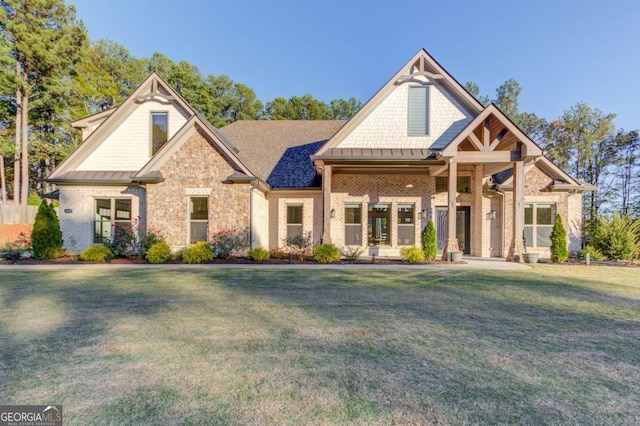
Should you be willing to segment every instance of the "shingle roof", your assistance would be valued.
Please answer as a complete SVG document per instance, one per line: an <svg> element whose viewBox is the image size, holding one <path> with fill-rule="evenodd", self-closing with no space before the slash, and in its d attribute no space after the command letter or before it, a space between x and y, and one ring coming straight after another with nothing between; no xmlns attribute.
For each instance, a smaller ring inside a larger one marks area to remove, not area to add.
<svg viewBox="0 0 640 426"><path fill-rule="evenodd" d="M275 188L293 188L316 187L320 185L310 159L313 154L347 122L340 120L277 120L272 121L262 120L239 120L219 130L237 147L237 154L244 163L259 177Z"/></svg>

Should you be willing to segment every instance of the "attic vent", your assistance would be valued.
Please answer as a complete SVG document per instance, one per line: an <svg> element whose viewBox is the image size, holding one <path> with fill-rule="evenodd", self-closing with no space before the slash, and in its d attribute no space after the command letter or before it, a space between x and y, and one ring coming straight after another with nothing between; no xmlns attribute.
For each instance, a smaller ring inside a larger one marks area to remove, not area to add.
<svg viewBox="0 0 640 426"><path fill-rule="evenodd" d="M409 88L408 105L408 132L409 136L414 136L427 135L429 131L429 86L417 86Z"/></svg>

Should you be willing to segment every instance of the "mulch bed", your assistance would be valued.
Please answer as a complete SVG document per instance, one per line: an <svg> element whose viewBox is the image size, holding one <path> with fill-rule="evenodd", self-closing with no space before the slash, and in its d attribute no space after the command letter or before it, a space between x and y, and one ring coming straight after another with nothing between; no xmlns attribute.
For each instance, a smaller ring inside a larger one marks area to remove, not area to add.
<svg viewBox="0 0 640 426"><path fill-rule="evenodd" d="M278 259L272 258L262 262L251 261L244 257L231 257L230 259L216 258L203 264L266 264L283 265L287 264L298 265L313 265L318 263L308 260L301 260L296 258L288 259ZM56 259L38 260L31 258L21 259L14 262L0 260L0 265L16 264L19 265L37 265L60 264L101 264L101 262L93 262L81 261L78 256L66 256ZM361 259L354 262L343 260L332 264L372 264L372 263L384 265L408 265L408 263L398 259L376 258L374 263L369 259ZM114 258L108 263L115 264L147 264L146 260L136 257L130 258ZM426 264L435 265L439 264L448 265L452 264L452 262L437 260L436 261L424 262L419 264ZM168 264L182 264L181 260L172 260L165 263ZM463 264L466 262L455 262L458 264Z"/></svg>

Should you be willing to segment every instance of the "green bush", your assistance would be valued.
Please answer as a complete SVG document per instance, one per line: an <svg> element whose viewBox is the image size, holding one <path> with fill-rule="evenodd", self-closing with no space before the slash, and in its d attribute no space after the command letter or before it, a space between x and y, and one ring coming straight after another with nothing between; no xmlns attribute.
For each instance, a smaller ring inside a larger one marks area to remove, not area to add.
<svg viewBox="0 0 640 426"><path fill-rule="evenodd" d="M402 260L409 263L417 263L425 261L425 252L421 249L417 247L413 246L414 247L404 247L401 251Z"/></svg>
<svg viewBox="0 0 640 426"><path fill-rule="evenodd" d="M600 251L603 255L612 260L629 260L633 258L637 251L640 240L640 221L635 221L629 216L615 213L612 219L604 218L600 218L598 226L592 236L590 242L591 245Z"/></svg>
<svg viewBox="0 0 640 426"><path fill-rule="evenodd" d="M102 245L93 245L83 251L80 255L80 260L86 261L101 262L105 262L109 258L113 257L113 253L109 247Z"/></svg>
<svg viewBox="0 0 640 426"><path fill-rule="evenodd" d="M254 249L250 249L247 253L247 259L255 261L264 261L269 259L270 255L269 251L263 248L252 248Z"/></svg>
<svg viewBox="0 0 640 426"><path fill-rule="evenodd" d="M60 257L64 255L62 235L57 215L53 207L48 204L45 199L40 205L37 212L31 236L31 243L34 256L37 259L50 259Z"/></svg>
<svg viewBox="0 0 640 426"><path fill-rule="evenodd" d="M586 258L586 254L589 254L590 258L590 260L595 261L600 261L604 259L604 255L596 248L591 245L587 245L585 248L578 251L578 259L583 260L587 259Z"/></svg>
<svg viewBox="0 0 640 426"><path fill-rule="evenodd" d="M148 263L153 264L160 264L172 259L172 254L171 249L167 243L163 241L154 244L150 246L146 253L145 257Z"/></svg>
<svg viewBox="0 0 640 426"><path fill-rule="evenodd" d="M313 248L312 253L312 260L318 263L326 264L334 262L340 260L340 251L337 247L332 244L321 244Z"/></svg>
<svg viewBox="0 0 640 426"><path fill-rule="evenodd" d="M567 245L567 235L560 215L556 214L555 222L550 236L551 244L550 250L551 254L551 260L554 262L561 263L567 260L569 256Z"/></svg>
<svg viewBox="0 0 640 426"><path fill-rule="evenodd" d="M213 250L210 244L207 242L202 241L188 247L182 252L181 256L183 263L191 264L195 264L204 262L212 260L214 256Z"/></svg>
<svg viewBox="0 0 640 426"><path fill-rule="evenodd" d="M429 220L426 226L422 231L421 235L422 245L422 249L425 255L425 259L429 261L435 260L437 256L437 244L436 231L435 226L433 220Z"/></svg>
<svg viewBox="0 0 640 426"><path fill-rule="evenodd" d="M41 204L41 200L37 192L35 191L31 191L28 196L27 203L30 206L38 206Z"/></svg>
<svg viewBox="0 0 640 426"><path fill-rule="evenodd" d="M365 249L365 248L357 246L347 246L342 248L341 253L344 258L349 261L354 262L358 260L360 256L364 253Z"/></svg>
<svg viewBox="0 0 640 426"><path fill-rule="evenodd" d="M156 244L160 243L164 243L166 242L164 237L158 233L153 231L145 230L141 231L140 242L140 247L139 252L140 256L145 257L151 247Z"/></svg>

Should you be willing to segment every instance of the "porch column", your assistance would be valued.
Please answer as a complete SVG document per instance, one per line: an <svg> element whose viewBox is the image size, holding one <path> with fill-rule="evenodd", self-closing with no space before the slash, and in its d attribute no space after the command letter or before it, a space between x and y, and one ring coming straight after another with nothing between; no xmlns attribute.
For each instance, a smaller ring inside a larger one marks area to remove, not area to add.
<svg viewBox="0 0 640 426"><path fill-rule="evenodd" d="M523 262L523 255L524 251L523 242L524 220L524 161L516 161L513 166L513 235L506 261Z"/></svg>
<svg viewBox="0 0 640 426"><path fill-rule="evenodd" d="M457 185L457 162L449 162L448 181L448 202L447 217L448 227L447 225L448 232L443 253L442 260L447 260L447 253L452 252L459 252L459 246L456 234L456 227L457 211L456 207Z"/></svg>
<svg viewBox="0 0 640 426"><path fill-rule="evenodd" d="M331 243L330 231L331 221L331 184L332 170L330 165L324 165L323 171L322 182L323 206L323 226L322 243L327 244Z"/></svg>

